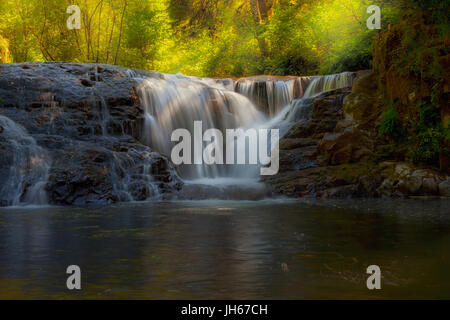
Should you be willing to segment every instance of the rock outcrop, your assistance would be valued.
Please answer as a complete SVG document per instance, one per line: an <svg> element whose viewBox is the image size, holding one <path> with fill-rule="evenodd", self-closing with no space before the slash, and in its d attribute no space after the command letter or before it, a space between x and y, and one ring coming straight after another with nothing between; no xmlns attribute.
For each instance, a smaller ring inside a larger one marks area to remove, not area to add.
<svg viewBox="0 0 450 320"><path fill-rule="evenodd" d="M442 128L448 129L450 125L450 105L449 101L450 87L450 39L445 29L435 21L429 10L422 10L411 12L407 11L398 24L389 25L387 29L377 34L374 42L373 69L373 85L384 100L395 104L401 122L409 135L419 135L412 124L417 124L420 117L420 109L423 104L436 103L438 106ZM450 172L450 142L447 137L440 141L441 146L437 161L441 171ZM409 142L409 146L415 145Z"/></svg>
<svg viewBox="0 0 450 320"><path fill-rule="evenodd" d="M0 206L32 202L68 205L101 204L157 198L183 198L183 184L170 160L141 142L145 116L137 91L136 76L160 78L161 74L104 65L43 62L0 65ZM357 80L353 86L324 92L316 96L293 101L287 119L303 118L291 127L280 141L280 169L277 175L264 177L264 182L278 194L294 197L369 197L450 196L450 179L447 172L431 166L416 167L401 158L386 159L380 152L379 138L376 129L376 124L383 109L383 94L376 74L369 71L356 73ZM289 85L299 86L289 98L293 99L303 85L297 79ZM188 198L198 196L199 191L192 187L186 189ZM259 78L251 84L257 87L265 80ZM258 189L255 198L268 193ZM223 84L231 87L232 82Z"/></svg>
<svg viewBox="0 0 450 320"><path fill-rule="evenodd" d="M266 179L279 193L296 197L375 197L448 196L450 192L449 185L450 164L448 130L450 124L449 83L450 63L448 47L449 37L425 10L406 14L398 24L392 25L376 35L374 45L373 69L359 74L359 78L350 90L340 90L323 94L316 99L312 119L307 122L302 121L293 126L280 143L280 153L281 161L280 174ZM384 111L394 110L392 121L399 130L400 135L380 133L379 127ZM438 119L434 123L428 119Z"/></svg>
<svg viewBox="0 0 450 320"><path fill-rule="evenodd" d="M89 203L102 204L120 201L143 200L150 197L165 196L180 189L183 184L169 160L139 142L144 116L136 94L135 83L130 73L145 72L104 65L97 65L66 63L45 63L8 64L0 65L0 115L12 121L26 132L46 154L49 164L47 182L44 187L48 195L48 202L52 204L85 204ZM6 133L7 128L0 127L0 168L8 170L0 170L0 204L11 205L14 200L1 191L9 173L24 175L33 168L33 157L22 152L14 154ZM20 200L26 199L29 190L25 186L18 188ZM28 157L21 166L13 166L18 157ZM26 178L19 183L26 184Z"/></svg>
<svg viewBox="0 0 450 320"><path fill-rule="evenodd" d="M315 197L330 198L369 197L449 196L450 177L444 172L432 167L416 167L409 163L398 161L382 161L377 154L377 137L375 131L375 124L377 112L376 106L378 102L376 90L368 92L360 89L371 82L373 73L364 73L352 88L334 90L323 93L314 100L312 118L306 122L302 121L293 126L280 142L280 172L276 175L267 177L263 180L272 186L277 193L292 197ZM368 109L376 114L366 113ZM367 109L360 111L357 106Z"/></svg>

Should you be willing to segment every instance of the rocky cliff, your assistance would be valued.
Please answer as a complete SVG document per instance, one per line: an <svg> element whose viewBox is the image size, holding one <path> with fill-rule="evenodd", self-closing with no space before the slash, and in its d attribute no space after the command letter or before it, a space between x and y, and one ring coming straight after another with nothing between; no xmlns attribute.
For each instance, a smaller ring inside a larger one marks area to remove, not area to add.
<svg viewBox="0 0 450 320"><path fill-rule="evenodd" d="M359 74L359 78L351 89L324 93L315 100L312 119L306 123L300 122L292 128L280 143L282 164L280 174L266 179L279 193L297 197L361 197L450 196L449 129L449 86L450 73L449 36L435 25L428 12L415 12L404 17L399 25L391 26L376 36L373 69Z"/></svg>
<svg viewBox="0 0 450 320"><path fill-rule="evenodd" d="M161 74L112 66L68 63L48 63L0 64L0 205L4 206L22 203L75 205L80 204L101 204L150 199L228 197L233 188L221 189L183 187L183 183L172 163L164 156L144 144L142 134L146 115L138 94L139 83L136 78L161 78ZM386 148L392 146L392 141L379 135L378 124L386 107L386 81L382 73L371 70L350 75L348 79L358 78L354 85L293 101L289 116L303 118L291 127L280 141L280 173L263 179L274 193L294 197L363 197L450 196L450 180L446 168L429 165L414 164L406 158L401 143L395 152L385 152ZM265 86L267 92L259 90L253 91L255 98L266 97L263 112L270 105L280 107L286 99L294 99L303 92L310 79L306 78L287 83L294 84L293 89L281 82L281 92L293 92L280 98L271 94L271 86ZM256 199L266 196L271 191L247 190L241 186L230 197L241 198L246 192ZM272 79L239 79L233 89L242 90L241 84L247 81L248 88L259 88L259 83Z"/></svg>
<svg viewBox="0 0 450 320"><path fill-rule="evenodd" d="M139 142L143 120L143 113L136 94L134 81L130 74L139 72L112 66L65 63L0 64L0 205L9 205L22 202L40 190L32 190L40 179L47 182L43 184L50 204L82 204L91 203L102 204L120 201L143 200L151 196L164 196L181 188L182 183L169 160Z"/></svg>
<svg viewBox="0 0 450 320"><path fill-rule="evenodd" d="M376 112L377 106L376 91L367 91L367 86L373 86L373 72L359 78L353 88L341 89L323 93L314 100L312 118L305 123L301 122L293 127L280 141L280 172L276 175L267 177L263 180L272 186L277 193L292 197L350 198L355 197L397 197L420 196L450 196L450 177L444 172L430 166L417 166L405 161L385 160L376 153L378 140L373 123L381 111ZM355 112L360 115L361 122L354 119Z"/></svg>

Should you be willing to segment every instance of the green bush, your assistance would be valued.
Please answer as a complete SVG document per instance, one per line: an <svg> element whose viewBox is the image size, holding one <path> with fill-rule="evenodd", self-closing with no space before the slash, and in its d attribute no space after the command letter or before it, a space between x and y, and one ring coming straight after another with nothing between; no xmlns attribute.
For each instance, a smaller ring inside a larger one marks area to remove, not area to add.
<svg viewBox="0 0 450 320"><path fill-rule="evenodd" d="M405 130L400 121L397 110L394 104L390 103L385 111L381 114L379 122L377 123L378 131L378 137L387 137L392 138L395 140L402 138L405 134Z"/></svg>
<svg viewBox="0 0 450 320"><path fill-rule="evenodd" d="M443 126L441 122L440 107L438 99L439 95L439 87L436 83L432 88L431 97L422 101L419 111L419 118L417 122L413 127L416 134L410 137L411 148L409 152L409 156L414 163L423 163L431 165L439 165L439 153L444 153L448 154L449 150L443 145L443 140L449 140L450 136L450 130L447 125Z"/></svg>
<svg viewBox="0 0 450 320"><path fill-rule="evenodd" d="M413 146L409 153L410 159L415 163L423 163L431 165L439 165L439 154L442 150L441 145L441 141L443 137L442 129L438 128L429 128L417 135L413 139Z"/></svg>
<svg viewBox="0 0 450 320"><path fill-rule="evenodd" d="M366 30L348 41L345 45L336 49L330 54L326 58L321 64L319 72L322 74L338 73L346 71L358 71L372 68L373 50L373 33L367 31L371 30Z"/></svg>
<svg viewBox="0 0 450 320"><path fill-rule="evenodd" d="M431 97L422 101L419 111L419 120L417 126L418 131L438 126L441 123L440 108L438 99L439 95L439 87L436 83L432 88Z"/></svg>

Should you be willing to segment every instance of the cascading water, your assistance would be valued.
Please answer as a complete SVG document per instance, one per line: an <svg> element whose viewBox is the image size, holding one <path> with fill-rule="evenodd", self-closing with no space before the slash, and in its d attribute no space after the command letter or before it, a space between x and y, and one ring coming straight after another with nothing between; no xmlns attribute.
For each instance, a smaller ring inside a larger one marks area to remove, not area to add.
<svg viewBox="0 0 450 320"><path fill-rule="evenodd" d="M312 117L313 111L313 105L317 96L328 91L349 87L352 87L357 75L351 72L343 72L343 73L331 75L311 77L310 83L307 87L302 97L298 99L294 99L269 121L266 125L268 127L275 127L280 129L280 138L289 131L296 123L308 121Z"/></svg>
<svg viewBox="0 0 450 320"><path fill-rule="evenodd" d="M349 72L339 74L326 76L305 77L283 80L266 77L262 77L237 80L233 86L230 80L221 80L205 79L180 75L159 74L153 78L139 79L138 94L141 102L144 107L146 119L143 136L144 143L167 155L171 155L171 150L175 143L170 142L170 137L174 129L183 128L194 133L193 121L202 121L204 130L212 128L217 128L223 132L227 129L238 128L276 128L280 130L280 136L284 135L294 123L311 118L314 96L323 92L335 89L352 86L355 75ZM181 165L180 171L183 178L190 179L218 178L223 177L246 178L252 177L258 179L258 172L247 165L237 170L238 165L202 165ZM257 111L257 107L263 110L266 108L266 112ZM247 148L238 152L248 152ZM231 91L232 86L236 92Z"/></svg>
<svg viewBox="0 0 450 320"><path fill-rule="evenodd" d="M309 84L314 77L280 78L281 79L270 77L261 76L259 77L244 78L238 80L235 85L235 91L246 96L261 110L270 117L272 117L278 113L281 109L287 105L294 99L301 98Z"/></svg>
<svg viewBox="0 0 450 320"><path fill-rule="evenodd" d="M50 166L50 160L44 149L38 146L34 138L30 136L24 128L10 119L4 116L0 116L0 128L2 128L2 134L0 138L8 148L7 154L2 155L9 165L0 169L0 176L2 180L7 182L0 188L0 198L7 202L2 205L20 205L24 204L43 205L48 203L45 187L48 178L48 174Z"/></svg>
<svg viewBox="0 0 450 320"><path fill-rule="evenodd" d="M266 119L245 96L226 89L222 83L209 79L204 79L174 75L162 75L163 79L147 78L142 80L137 92L144 107L146 119L143 137L144 143L169 156L174 143L169 142L172 132L176 129L183 128L192 133L194 132L194 121L202 121L203 131L214 127L224 133L226 129L248 127L258 123L264 123ZM247 172L236 172L225 165L186 165L181 167L182 176L189 179L228 177L233 175L241 176Z"/></svg>
<svg viewBox="0 0 450 320"><path fill-rule="evenodd" d="M140 200L147 198L157 197L159 193L158 185L153 176L152 171L152 166L157 156L147 151L129 149L127 153L113 153L108 165L111 178L113 191L121 202ZM123 126L121 129L122 134L118 137L110 134L109 132L111 121L111 117L108 105L103 96L98 92L93 92L91 100L91 104L97 106L97 116L99 124L101 128L101 135L96 139L112 142L119 142L124 132ZM129 78L138 77L137 73L132 70L127 70L127 74ZM139 159L139 161L134 160Z"/></svg>
<svg viewBox="0 0 450 320"><path fill-rule="evenodd" d="M194 135L194 121L202 121L201 135L208 129L217 129L225 135L226 129L280 129L280 138L296 123L310 119L312 112L312 106L316 95L328 90L352 86L355 76L351 73L317 77L240 79L235 81L230 79L213 79L131 71L126 74L138 82L137 91L144 114L143 132L137 135L149 147L170 157L172 149L178 142L171 142L171 136L174 130L182 128ZM117 106L109 106L101 91L94 90L88 104L94 108L93 117L86 123L82 122L86 127L76 127L82 131L74 130L73 118L61 116L65 114L62 110L53 115L60 125L53 124L52 117L46 134L58 136L58 130L67 130L68 138L64 140L66 144L73 144L74 148L104 153L104 167L108 175L105 179L112 182L112 193L120 201L142 200L162 196L161 183L170 183L165 176L155 172L155 168L165 161L158 154L143 146L135 145L129 149L126 145L129 138L125 133L124 126L117 130ZM34 132L32 137L26 129L6 116L0 116L0 142L3 147L0 171L0 205L46 204L51 161L48 151L37 144L35 138L41 143L41 133ZM257 199L265 196L260 183L260 165L226 164L203 164L181 165L178 170L185 183L183 193L197 199L229 196L234 199ZM248 145L239 143L245 136L233 137L237 143L235 155L245 155L246 159L250 158ZM113 151L115 144L124 144L125 153ZM202 141L202 148L209 143ZM227 148L227 139L222 147ZM63 121L70 121L66 127ZM194 158L199 155L193 152ZM220 149L215 152L225 152Z"/></svg>
<svg viewBox="0 0 450 320"><path fill-rule="evenodd" d="M331 75L322 76L318 77L314 77L305 92L303 97L308 98L312 97L323 92L329 91L335 89L343 88L348 87L352 87L354 81L356 77L356 74L351 72L343 72L343 73Z"/></svg>

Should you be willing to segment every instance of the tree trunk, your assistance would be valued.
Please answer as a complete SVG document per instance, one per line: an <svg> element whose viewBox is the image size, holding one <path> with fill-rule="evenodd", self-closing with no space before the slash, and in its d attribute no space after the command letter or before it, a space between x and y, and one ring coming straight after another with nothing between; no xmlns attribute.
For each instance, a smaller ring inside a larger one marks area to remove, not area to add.
<svg viewBox="0 0 450 320"><path fill-rule="evenodd" d="M127 0L125 0L124 7L122 13L121 19L120 26L119 38L118 43L114 60L114 64L116 65L117 64L117 60L120 47L123 30L123 23L124 17L126 10L127 4Z"/></svg>
<svg viewBox="0 0 450 320"><path fill-rule="evenodd" d="M256 32L255 36L258 42L258 45L262 56L267 58L268 54L267 45L261 29L264 21L268 16L268 10L271 8L267 0L250 0L250 5L251 11L256 28Z"/></svg>

